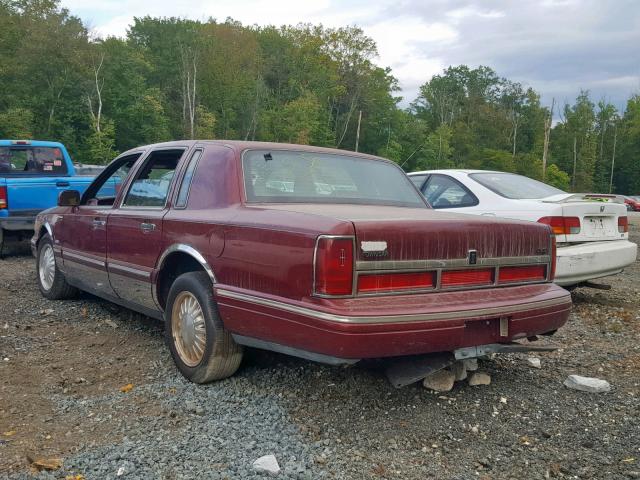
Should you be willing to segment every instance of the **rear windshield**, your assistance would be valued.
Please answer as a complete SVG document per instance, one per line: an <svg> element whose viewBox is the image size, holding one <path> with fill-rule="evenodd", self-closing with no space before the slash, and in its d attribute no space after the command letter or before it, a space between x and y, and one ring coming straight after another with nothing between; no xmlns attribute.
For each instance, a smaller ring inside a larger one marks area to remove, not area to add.
<svg viewBox="0 0 640 480"><path fill-rule="evenodd" d="M419 207L425 207L425 203L408 178L399 168L386 162L345 155L298 151L266 150L249 150L243 154L243 164L246 194L249 202L273 203L334 203L367 204Z"/></svg>
<svg viewBox="0 0 640 480"><path fill-rule="evenodd" d="M472 179L489 189L504 197L512 199L540 199L559 194L567 193L556 188L536 180L523 176L509 173L493 172L487 172L481 173L468 174Z"/></svg>
<svg viewBox="0 0 640 480"><path fill-rule="evenodd" d="M44 174L59 175L67 173L67 169L61 149L54 147L0 147L0 174Z"/></svg>

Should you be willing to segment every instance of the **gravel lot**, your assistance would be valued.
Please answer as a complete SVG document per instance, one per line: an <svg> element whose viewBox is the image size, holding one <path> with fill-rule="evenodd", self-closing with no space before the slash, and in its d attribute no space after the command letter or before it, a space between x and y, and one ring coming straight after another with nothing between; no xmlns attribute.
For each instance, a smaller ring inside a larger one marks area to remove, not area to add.
<svg viewBox="0 0 640 480"><path fill-rule="evenodd" d="M433 394L417 384L397 391L389 385L376 364L346 368L329 367L266 352L250 351L240 371L233 378L205 386L190 384L177 374L164 343L160 324L87 295L75 301L51 302L41 298L36 286L34 262L26 245L13 245L6 260L0 260L0 412L0 478L141 479L212 479L265 478L252 470L252 462L262 455L275 454L282 470L278 478L312 479L425 478L451 479L640 478L640 262L612 280L613 290L577 289L573 294L575 305L569 324L548 341L562 347L557 352L541 355L542 369L529 367L525 355L503 355L479 365L492 378L491 386L471 386L461 381L446 395ZM599 377L612 383L610 393L592 394L567 389L562 383L569 374ZM60 459L63 465L58 470L35 472L33 460ZM639 242L640 215L632 215L632 240Z"/></svg>

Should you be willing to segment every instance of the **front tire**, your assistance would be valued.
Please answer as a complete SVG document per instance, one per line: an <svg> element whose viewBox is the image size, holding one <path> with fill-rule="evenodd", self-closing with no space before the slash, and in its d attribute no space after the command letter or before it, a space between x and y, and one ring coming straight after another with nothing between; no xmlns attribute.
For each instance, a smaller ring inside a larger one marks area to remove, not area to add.
<svg viewBox="0 0 640 480"><path fill-rule="evenodd" d="M231 333L225 329L217 309L210 280L206 272L190 272L179 276L170 287L165 310L165 334L173 359L181 373L189 380L196 383L205 383L226 378L234 374L240 366L244 349L233 340Z"/></svg>
<svg viewBox="0 0 640 480"><path fill-rule="evenodd" d="M63 273L58 269L53 250L53 244L49 235L45 234L38 244L37 255L37 276L39 288L43 296L51 300L58 300L74 298L78 294L78 290L67 283Z"/></svg>

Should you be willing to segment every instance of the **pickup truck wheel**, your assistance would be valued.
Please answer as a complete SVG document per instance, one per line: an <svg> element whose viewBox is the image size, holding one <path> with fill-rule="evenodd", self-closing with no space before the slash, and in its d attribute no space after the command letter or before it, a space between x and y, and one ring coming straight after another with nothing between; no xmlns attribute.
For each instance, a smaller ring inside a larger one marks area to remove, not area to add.
<svg viewBox="0 0 640 480"><path fill-rule="evenodd" d="M37 256L37 272L38 284L42 295L49 299L54 300L69 299L75 297L79 291L76 288L68 284L62 272L58 269L55 258L51 239L47 233L40 241L38 245Z"/></svg>
<svg viewBox="0 0 640 480"><path fill-rule="evenodd" d="M243 353L242 346L236 344L231 335L224 327L214 299L212 285L206 272L189 272L178 277L171 286L168 296L165 312L165 335L173 358L180 372L189 380L196 383L205 383L225 378L234 374L240 366Z"/></svg>

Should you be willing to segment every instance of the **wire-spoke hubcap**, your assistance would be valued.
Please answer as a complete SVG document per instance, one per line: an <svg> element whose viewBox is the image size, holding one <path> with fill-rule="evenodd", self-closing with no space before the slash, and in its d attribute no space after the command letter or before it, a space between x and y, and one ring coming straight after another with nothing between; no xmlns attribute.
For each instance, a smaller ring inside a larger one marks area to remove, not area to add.
<svg viewBox="0 0 640 480"><path fill-rule="evenodd" d="M50 244L45 244L41 251L39 262L39 276L42 287L47 291L51 289L55 278L55 260L53 250Z"/></svg>
<svg viewBox="0 0 640 480"><path fill-rule="evenodd" d="M203 357L206 344L206 331L204 314L200 305L196 297L189 292L184 291L179 293L173 305L171 323L172 321L172 335L177 352L181 360L189 367L195 367L200 363Z"/></svg>

